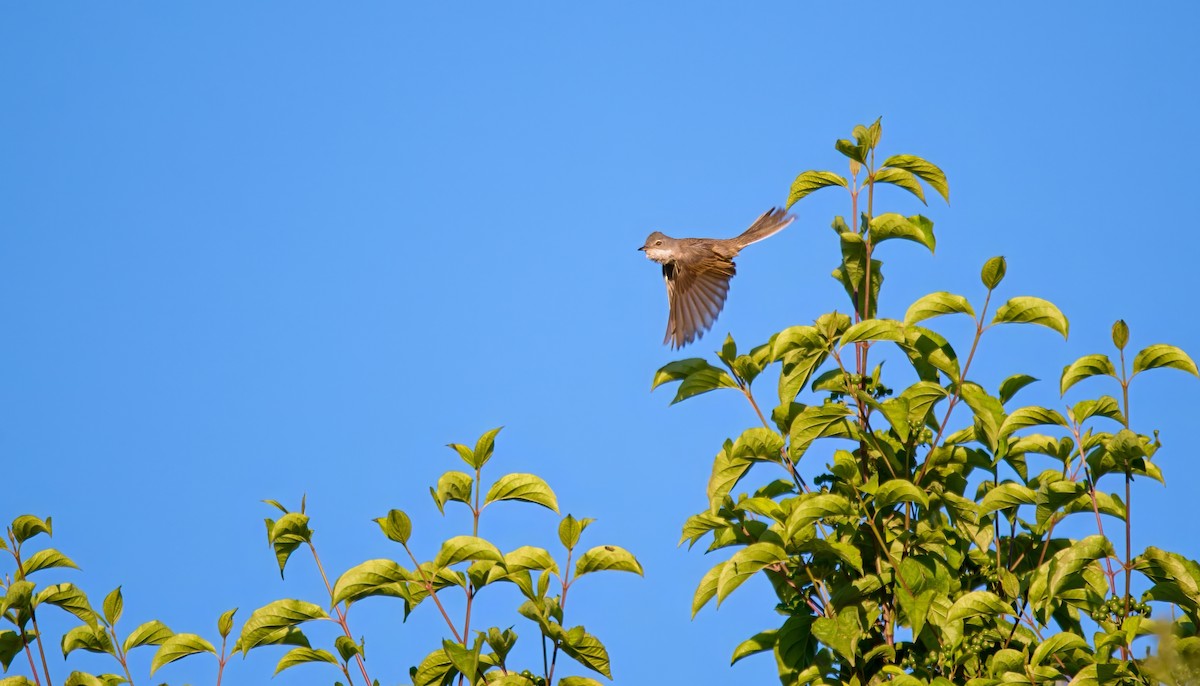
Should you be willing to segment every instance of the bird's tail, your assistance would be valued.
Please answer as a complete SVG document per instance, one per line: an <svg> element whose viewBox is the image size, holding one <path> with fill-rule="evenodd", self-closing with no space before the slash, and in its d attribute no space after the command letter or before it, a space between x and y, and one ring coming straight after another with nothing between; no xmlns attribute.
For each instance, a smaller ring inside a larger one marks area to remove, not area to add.
<svg viewBox="0 0 1200 686"><path fill-rule="evenodd" d="M793 221L794 217L787 215L785 210L778 208L773 208L758 217L746 231L734 239L739 250L751 244L767 238L784 229Z"/></svg>

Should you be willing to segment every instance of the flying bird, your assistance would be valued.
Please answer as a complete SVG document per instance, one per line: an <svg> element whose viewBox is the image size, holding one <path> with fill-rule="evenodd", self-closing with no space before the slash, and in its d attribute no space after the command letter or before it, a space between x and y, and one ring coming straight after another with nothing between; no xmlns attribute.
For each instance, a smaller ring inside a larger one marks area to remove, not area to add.
<svg viewBox="0 0 1200 686"><path fill-rule="evenodd" d="M669 314L664 344L670 343L673 349L681 348L702 336L714 323L726 300L730 280L736 273L733 259L746 246L769 237L787 227L795 219L780 208L773 208L757 218L746 231L737 237L725 239L699 238L672 238L658 231L651 233L641 249L649 259L661 264L669 301Z"/></svg>

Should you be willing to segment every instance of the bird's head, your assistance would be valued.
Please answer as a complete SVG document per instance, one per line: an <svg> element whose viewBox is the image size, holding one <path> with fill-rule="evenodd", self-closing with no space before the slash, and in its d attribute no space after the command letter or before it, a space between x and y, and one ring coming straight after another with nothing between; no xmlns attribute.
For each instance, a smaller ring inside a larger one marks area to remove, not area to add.
<svg viewBox="0 0 1200 686"><path fill-rule="evenodd" d="M641 251L644 251L649 259L661 263L667 261L673 257L672 249L673 240L661 232L655 231L648 236L643 247L637 249Z"/></svg>

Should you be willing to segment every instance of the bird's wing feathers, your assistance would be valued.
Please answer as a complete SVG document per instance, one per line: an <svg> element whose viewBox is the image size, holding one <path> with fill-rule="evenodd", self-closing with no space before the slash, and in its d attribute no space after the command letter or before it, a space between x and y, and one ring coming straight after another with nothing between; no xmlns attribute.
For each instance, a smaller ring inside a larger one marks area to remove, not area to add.
<svg viewBox="0 0 1200 686"><path fill-rule="evenodd" d="M680 348L698 338L713 325L725 302L729 287L729 281L735 274L735 265L730 261L714 256L689 265L678 261L663 264L663 272L667 287L670 311L664 343L670 343L673 348Z"/></svg>

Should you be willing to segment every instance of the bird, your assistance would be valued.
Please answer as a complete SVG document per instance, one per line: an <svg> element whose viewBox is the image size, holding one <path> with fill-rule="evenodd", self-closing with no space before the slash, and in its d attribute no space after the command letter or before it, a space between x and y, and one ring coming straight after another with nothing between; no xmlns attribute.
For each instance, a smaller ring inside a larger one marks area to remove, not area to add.
<svg viewBox="0 0 1200 686"><path fill-rule="evenodd" d="M746 246L765 239L786 228L795 219L780 208L772 208L758 217L745 232L736 237L724 239L704 238L672 238L658 231L651 233L641 248L650 260L661 264L669 301L669 314L664 344L670 344L672 349L679 349L699 338L713 325L726 300L730 279L737 273L733 260Z"/></svg>

